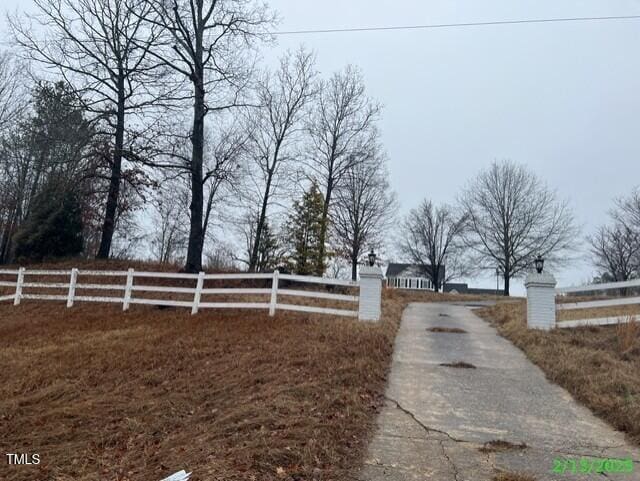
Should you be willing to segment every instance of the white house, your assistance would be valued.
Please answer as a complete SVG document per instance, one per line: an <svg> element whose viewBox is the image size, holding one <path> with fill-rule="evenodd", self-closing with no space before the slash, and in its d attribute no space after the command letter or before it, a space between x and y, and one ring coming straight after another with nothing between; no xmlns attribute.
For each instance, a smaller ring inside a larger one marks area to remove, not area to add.
<svg viewBox="0 0 640 481"><path fill-rule="evenodd" d="M433 290L433 284L427 273L427 267L414 264L390 263L387 268L386 273L386 286L391 288L406 289ZM441 286L445 277L445 268L442 266L439 273L439 280Z"/></svg>

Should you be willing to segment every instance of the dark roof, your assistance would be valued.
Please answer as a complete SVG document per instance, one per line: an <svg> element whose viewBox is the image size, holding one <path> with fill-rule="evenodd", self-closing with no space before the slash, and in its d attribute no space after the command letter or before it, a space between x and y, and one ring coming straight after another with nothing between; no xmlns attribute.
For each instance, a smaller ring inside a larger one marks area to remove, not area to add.
<svg viewBox="0 0 640 481"><path fill-rule="evenodd" d="M459 293L466 293L469 289L468 284L466 283L446 283L443 287L443 292L450 292L453 290L457 291Z"/></svg>
<svg viewBox="0 0 640 481"><path fill-rule="evenodd" d="M387 267L386 273L386 277L394 277L401 273L403 271L411 266L412 266L412 264L390 263Z"/></svg>
<svg viewBox="0 0 640 481"><path fill-rule="evenodd" d="M390 263L387 268L386 273L386 278L393 277L398 277L401 273L410 268L414 269L418 273L427 278L427 270L426 266L419 265L415 264L405 263ZM440 266L440 278L444 277L444 266Z"/></svg>

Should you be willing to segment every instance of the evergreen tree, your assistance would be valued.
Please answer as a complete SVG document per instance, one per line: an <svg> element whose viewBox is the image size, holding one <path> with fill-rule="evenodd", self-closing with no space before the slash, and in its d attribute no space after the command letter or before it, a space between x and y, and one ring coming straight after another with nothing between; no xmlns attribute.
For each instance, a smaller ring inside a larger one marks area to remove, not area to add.
<svg viewBox="0 0 640 481"><path fill-rule="evenodd" d="M24 117L8 132L0 132L0 182L10 194L0 201L0 263L13 261L12 254L16 252L15 236L32 212L35 202L41 191L54 189L60 192L73 189L84 207L85 216L95 211L87 203L88 195L98 196L100 179L96 173L97 159L90 156L90 143L95 133L80 102L69 86L62 82L53 83L41 82L33 89L32 113L24 113Z"/></svg>
<svg viewBox="0 0 640 481"><path fill-rule="evenodd" d="M30 153L33 159L33 167L34 171L33 188L34 193L43 185L51 182L51 178L55 177L58 182L69 185L86 176L86 170L89 166L87 162L87 150L94 134L94 130L86 116L86 112L69 86L63 82L49 83L41 82L34 91L34 114L23 124Z"/></svg>
<svg viewBox="0 0 640 481"><path fill-rule="evenodd" d="M83 248L83 234L82 212L79 200L75 192L69 189L63 190L57 189L54 183L49 183L35 197L32 208L23 225L15 235L15 258L36 261L51 258L71 257L80 254Z"/></svg>
<svg viewBox="0 0 640 481"><path fill-rule="evenodd" d="M292 253L290 259L293 265L292 270L296 273L302 275L324 275L324 262L323 249L321 249L322 225L324 198L318 187L317 183L313 182L300 201L294 202L293 211L289 217L288 230Z"/></svg>
<svg viewBox="0 0 640 481"><path fill-rule="evenodd" d="M277 268L281 260L280 251L280 244L269 223L265 221L258 251L257 265L256 266L258 272L263 272L272 270Z"/></svg>

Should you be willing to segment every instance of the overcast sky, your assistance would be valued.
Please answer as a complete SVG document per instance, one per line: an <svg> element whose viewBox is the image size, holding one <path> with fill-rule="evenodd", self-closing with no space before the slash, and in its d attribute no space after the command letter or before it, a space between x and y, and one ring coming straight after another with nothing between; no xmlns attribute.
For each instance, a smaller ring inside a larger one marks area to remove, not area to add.
<svg viewBox="0 0 640 481"><path fill-rule="evenodd" d="M276 51L295 47L302 42L317 52L320 70L326 74L350 62L362 68L370 94L384 103L383 137L389 156L393 184L405 211L427 196L437 202L452 202L469 178L496 159L508 158L526 164L572 205L586 235L604 220L613 198L627 193L640 183L640 20L516 25L403 31L321 34L281 37ZM327 0L320 2L274 0L270 3L282 13L281 30L469 22L533 18L640 15L640 0L595 0L571 1L532 0L402 1ZM593 268L583 261L557 275L561 284L580 283L593 275Z"/></svg>
<svg viewBox="0 0 640 481"><path fill-rule="evenodd" d="M317 52L319 70L326 76L350 62L361 67L369 93L385 105L382 126L383 138L389 157L393 184L404 212L426 197L436 202L452 202L468 179L495 159L509 159L526 164L562 196L568 198L586 235L605 219L612 200L640 184L640 20L514 25L402 31L294 35L280 36L278 44L264 53L269 59L302 43ZM631 15L640 15L640 0L463 0L326 0L322 1L270 0L270 5L281 13L280 30L451 23L538 18ZM590 278L594 270L584 261L557 275L561 284L579 283ZM4 4L12 10L29 0L5 0Z"/></svg>

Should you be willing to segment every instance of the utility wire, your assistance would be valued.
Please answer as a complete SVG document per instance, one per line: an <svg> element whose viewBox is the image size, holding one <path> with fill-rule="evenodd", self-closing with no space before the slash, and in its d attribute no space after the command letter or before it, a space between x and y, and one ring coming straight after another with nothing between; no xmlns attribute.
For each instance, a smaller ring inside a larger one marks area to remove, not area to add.
<svg viewBox="0 0 640 481"><path fill-rule="evenodd" d="M288 35L311 34L334 33L365 32L405 30L433 29L442 28L459 28L485 26L508 25L545 23L574 22L597 21L629 20L640 19L640 15L627 15L625 16L576 17L535 19L508 20L502 21L469 22L461 23L434 24L398 26L364 27L321 29L297 30L270 32L274 35Z"/></svg>
<svg viewBox="0 0 640 481"><path fill-rule="evenodd" d="M499 21L472 22L458 23L413 25L403 26L358 27L348 28L316 29L301 30L279 31L269 32L269 34L278 36L291 35L317 34L336 33L353 33L366 32L389 31L414 30L449 28L458 28L509 25L532 24L572 22L605 21L634 20L640 19L640 15L628 15L624 16L573 17L511 20ZM10 41L0 41L0 44L11 45Z"/></svg>

